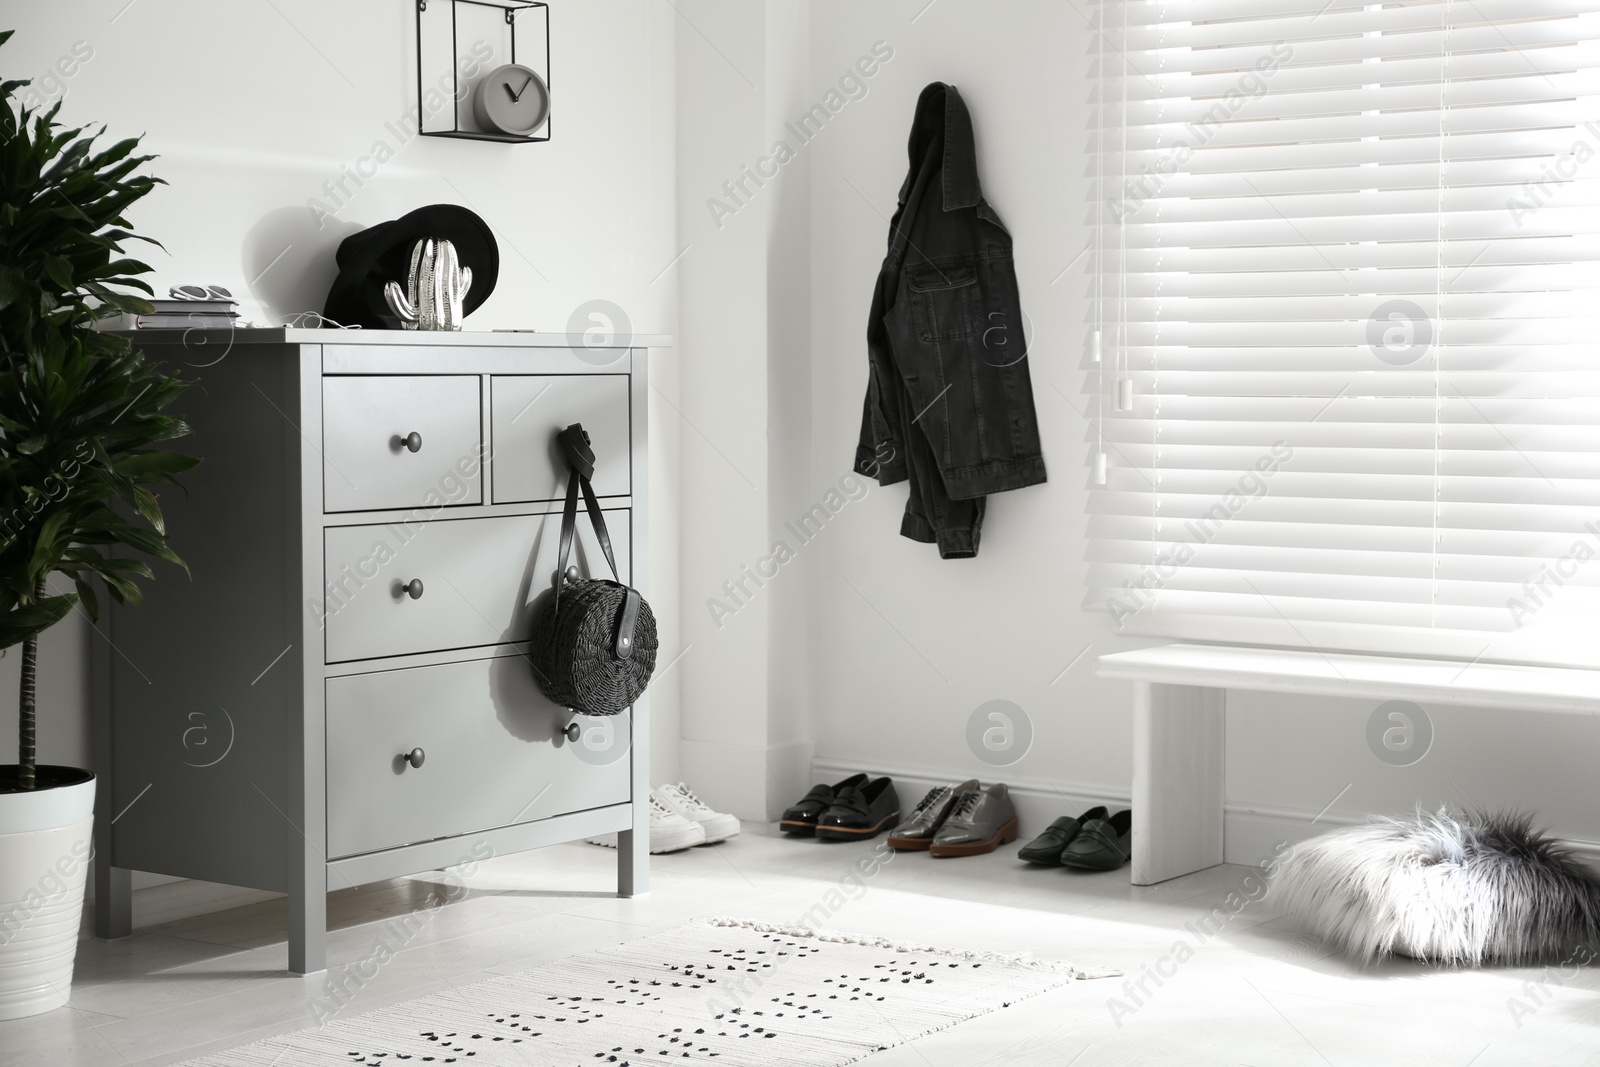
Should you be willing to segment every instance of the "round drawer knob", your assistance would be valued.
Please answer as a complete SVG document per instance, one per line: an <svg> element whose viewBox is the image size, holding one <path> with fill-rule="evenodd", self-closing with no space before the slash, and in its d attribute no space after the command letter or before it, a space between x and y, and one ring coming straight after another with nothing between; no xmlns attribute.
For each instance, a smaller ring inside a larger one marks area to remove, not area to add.
<svg viewBox="0 0 1600 1067"><path fill-rule="evenodd" d="M408 583L403 584L401 588L404 593L414 600L418 599L423 595L424 589L422 581L414 578Z"/></svg>
<svg viewBox="0 0 1600 1067"><path fill-rule="evenodd" d="M422 440L420 434L414 431L399 438L402 446L412 453L418 453L422 446Z"/></svg>
<svg viewBox="0 0 1600 1067"><path fill-rule="evenodd" d="M413 768L419 768L424 764L426 757L424 750L420 747L415 747L408 753L402 754L402 759Z"/></svg>
<svg viewBox="0 0 1600 1067"><path fill-rule="evenodd" d="M569 742L576 743L581 739L581 729L578 723L572 722L559 732L565 736Z"/></svg>

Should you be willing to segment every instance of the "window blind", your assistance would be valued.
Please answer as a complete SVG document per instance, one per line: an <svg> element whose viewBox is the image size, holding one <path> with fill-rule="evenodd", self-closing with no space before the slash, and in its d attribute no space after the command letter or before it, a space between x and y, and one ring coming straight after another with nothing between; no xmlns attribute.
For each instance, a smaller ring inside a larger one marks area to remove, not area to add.
<svg viewBox="0 0 1600 1067"><path fill-rule="evenodd" d="M1571 0L1421 0L1373 5L1340 0L1109 0L1096 8L1095 238L1090 448L1096 459L1088 522L1088 608L1109 613L1118 631L1192 638L1529 662L1600 664L1600 244L1600 3Z"/></svg>

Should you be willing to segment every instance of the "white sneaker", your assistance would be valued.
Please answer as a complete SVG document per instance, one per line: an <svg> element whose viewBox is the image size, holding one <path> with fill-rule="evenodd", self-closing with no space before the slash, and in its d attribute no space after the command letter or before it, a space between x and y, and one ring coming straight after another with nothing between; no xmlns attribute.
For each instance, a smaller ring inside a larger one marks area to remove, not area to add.
<svg viewBox="0 0 1600 1067"><path fill-rule="evenodd" d="M685 818L662 802L653 789L650 796L649 851L653 854L680 851L706 842L706 833L698 823ZM617 848L617 834L613 832L599 837L586 839L589 843L610 848Z"/></svg>
<svg viewBox="0 0 1600 1067"><path fill-rule="evenodd" d="M715 812L706 805L682 782L658 787L652 791L666 806L684 818L701 826L704 830L706 843L716 843L740 834L740 822L734 815Z"/></svg>

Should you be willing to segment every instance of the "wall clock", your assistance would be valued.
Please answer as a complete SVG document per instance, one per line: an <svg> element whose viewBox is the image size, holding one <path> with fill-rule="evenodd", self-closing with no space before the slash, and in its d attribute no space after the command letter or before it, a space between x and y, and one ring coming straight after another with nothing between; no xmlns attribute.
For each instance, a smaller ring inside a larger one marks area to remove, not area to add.
<svg viewBox="0 0 1600 1067"><path fill-rule="evenodd" d="M515 136L530 136L546 123L550 112L549 88L538 73L524 65L512 63L498 67L480 81L473 93L473 111L479 125L486 131Z"/></svg>
<svg viewBox="0 0 1600 1067"><path fill-rule="evenodd" d="M421 135L509 143L549 142L553 125L549 5L541 0L412 0L416 15L417 106ZM465 40L476 40L469 50L460 45Z"/></svg>

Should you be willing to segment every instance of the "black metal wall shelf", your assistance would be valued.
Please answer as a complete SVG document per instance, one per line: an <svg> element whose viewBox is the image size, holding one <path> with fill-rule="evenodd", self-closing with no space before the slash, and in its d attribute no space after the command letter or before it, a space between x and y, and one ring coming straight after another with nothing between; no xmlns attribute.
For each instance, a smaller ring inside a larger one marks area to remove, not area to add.
<svg viewBox="0 0 1600 1067"><path fill-rule="evenodd" d="M424 136L511 143L541 143L550 141L553 124L554 99L551 78L549 5L541 0L415 0L417 80L417 106L419 133ZM520 62L537 71L552 94L550 112L538 133L526 136L476 129L463 129L461 122L462 103L467 102L470 113L471 86L463 96L461 81L462 56L458 43L458 11L460 6L496 9L502 12L509 39L509 62L518 63L518 24L528 18L541 19L543 43L541 70L538 65L538 49L531 58L525 54ZM451 89L450 128L427 129L429 113L425 105L424 72L425 15L431 6L450 8L450 83Z"/></svg>

